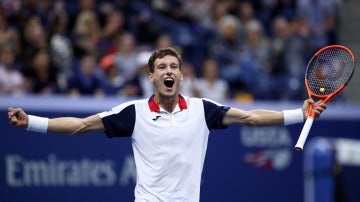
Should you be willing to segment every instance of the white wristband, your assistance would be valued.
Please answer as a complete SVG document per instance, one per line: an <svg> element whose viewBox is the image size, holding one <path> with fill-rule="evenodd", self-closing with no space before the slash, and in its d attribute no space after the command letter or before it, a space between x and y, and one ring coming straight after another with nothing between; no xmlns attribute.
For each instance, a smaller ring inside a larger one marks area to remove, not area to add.
<svg viewBox="0 0 360 202"><path fill-rule="evenodd" d="M284 120L284 125L289 125L297 123L302 123L304 121L304 117L303 112L301 108L297 108L299 109L289 110L283 110Z"/></svg>
<svg viewBox="0 0 360 202"><path fill-rule="evenodd" d="M28 125L27 130L30 131L45 133L47 132L48 126L48 118L40 117L38 116L28 115Z"/></svg>

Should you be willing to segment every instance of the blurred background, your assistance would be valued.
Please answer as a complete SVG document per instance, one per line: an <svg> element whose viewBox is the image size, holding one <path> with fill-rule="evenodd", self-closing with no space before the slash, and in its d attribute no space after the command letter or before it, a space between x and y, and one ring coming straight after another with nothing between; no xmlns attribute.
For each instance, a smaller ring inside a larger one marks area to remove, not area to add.
<svg viewBox="0 0 360 202"><path fill-rule="evenodd" d="M0 0L0 86L1 136L0 201L27 201L31 199L38 201L104 201L116 201L123 196L125 201L132 201L135 176L129 139L108 140L101 134L88 137L65 138L61 136L28 136L25 131L8 127L6 112L8 106L21 107L28 112L49 117L62 116L85 116L108 109L130 99L151 97L152 85L147 79L147 61L152 51L159 48L171 46L175 47L182 53L184 80L181 87L181 93L188 96L205 97L243 109L260 108L280 109L298 107L307 96L304 84L304 75L307 63L315 52L326 45L339 44L349 47L354 53L356 60L360 50L360 2L355 0L164 0L78 0ZM329 103L329 108L314 129L313 135L324 139L314 139L308 152L296 153L291 149L302 126L278 127L259 129L251 129L239 126L225 131L216 131L210 139L208 155L205 165L202 192L203 201L360 201L360 195L351 189L359 182L359 144L350 144L357 141L357 129L360 122L360 94L358 90L360 76L357 69L347 88ZM320 168L306 162L306 158L321 162ZM273 187L274 182L283 184Z"/></svg>
<svg viewBox="0 0 360 202"><path fill-rule="evenodd" d="M158 48L170 46L176 47L181 51L185 62L184 73L187 78L182 92L190 96L211 97L217 100L234 99L239 101L270 100L283 101L303 100L306 96L303 83L305 69L308 61L315 52L326 45L339 44L348 46L357 56L360 47L358 14L356 10L359 6L357 1L326 0L256 0L252 1L238 0L177 0L131 1L81 0L77 1L57 0L1 0L0 39L1 50L0 93L4 95L24 94L55 95L131 96L146 97L151 88L144 79L146 68L141 68L147 63L148 53ZM360 103L360 98L355 87L359 81L357 72L345 93L336 100L340 102Z"/></svg>

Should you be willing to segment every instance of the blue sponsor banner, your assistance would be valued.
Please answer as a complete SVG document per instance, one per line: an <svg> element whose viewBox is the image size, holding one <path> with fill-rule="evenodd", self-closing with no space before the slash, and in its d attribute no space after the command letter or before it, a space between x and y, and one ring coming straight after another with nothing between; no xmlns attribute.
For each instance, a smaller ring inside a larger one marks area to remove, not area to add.
<svg viewBox="0 0 360 202"><path fill-rule="evenodd" d="M58 97L0 97L0 126L1 130L0 151L0 201L60 201L133 201L136 176L135 165L133 159L130 138L116 138L108 139L103 132L94 132L78 136L69 136L50 134L40 134L9 126L7 118L7 106L22 107L27 113L41 116L54 117L66 116L85 117L111 108L128 100L120 98L80 98ZM300 202L304 201L303 152L296 152L293 148L303 124L298 124L290 126L262 127L231 126L224 130L214 130L210 136L203 174L201 189L201 201L208 202L233 201L250 201L254 202L273 201L287 201ZM314 124L310 132L309 140L316 136L333 137L357 138L360 119L360 106L347 106L330 105L328 110ZM244 109L290 109L299 107L302 103L255 103L250 105L228 102L227 105Z"/></svg>

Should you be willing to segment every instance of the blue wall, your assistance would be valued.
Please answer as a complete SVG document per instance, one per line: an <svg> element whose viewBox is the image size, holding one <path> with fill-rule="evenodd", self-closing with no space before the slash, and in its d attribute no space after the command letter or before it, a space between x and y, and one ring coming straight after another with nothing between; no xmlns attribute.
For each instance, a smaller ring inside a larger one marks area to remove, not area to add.
<svg viewBox="0 0 360 202"><path fill-rule="evenodd" d="M57 97L0 97L0 201L110 201L134 201L133 193L136 176L132 154L130 138L121 138L109 139L101 132L95 132L79 136L72 137L50 134L40 134L9 126L7 119L7 106L21 107L30 114L52 117L67 116L84 117L110 108L125 101L121 98L79 98ZM207 154L204 167L201 191L201 201L212 202L228 201L277 202L287 201L298 202L304 201L304 186L303 161L304 153L295 151L293 147L302 128L302 124L260 128L258 127L232 126L225 130L214 130L210 136ZM310 133L308 141L317 136L358 138L358 131L360 120L360 106L340 105L329 105L328 109L320 118L315 121ZM269 103L263 102L246 105L230 102L224 104L245 109L263 108L268 109L291 109L299 106L303 103ZM360 194L351 197L360 201Z"/></svg>

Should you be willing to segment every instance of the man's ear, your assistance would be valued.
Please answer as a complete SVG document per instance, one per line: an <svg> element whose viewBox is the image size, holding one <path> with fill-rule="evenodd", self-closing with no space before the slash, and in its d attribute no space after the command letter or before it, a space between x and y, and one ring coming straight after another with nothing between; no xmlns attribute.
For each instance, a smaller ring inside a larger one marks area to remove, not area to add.
<svg viewBox="0 0 360 202"><path fill-rule="evenodd" d="M149 73L148 76L149 80L153 83L154 83L153 73Z"/></svg>

